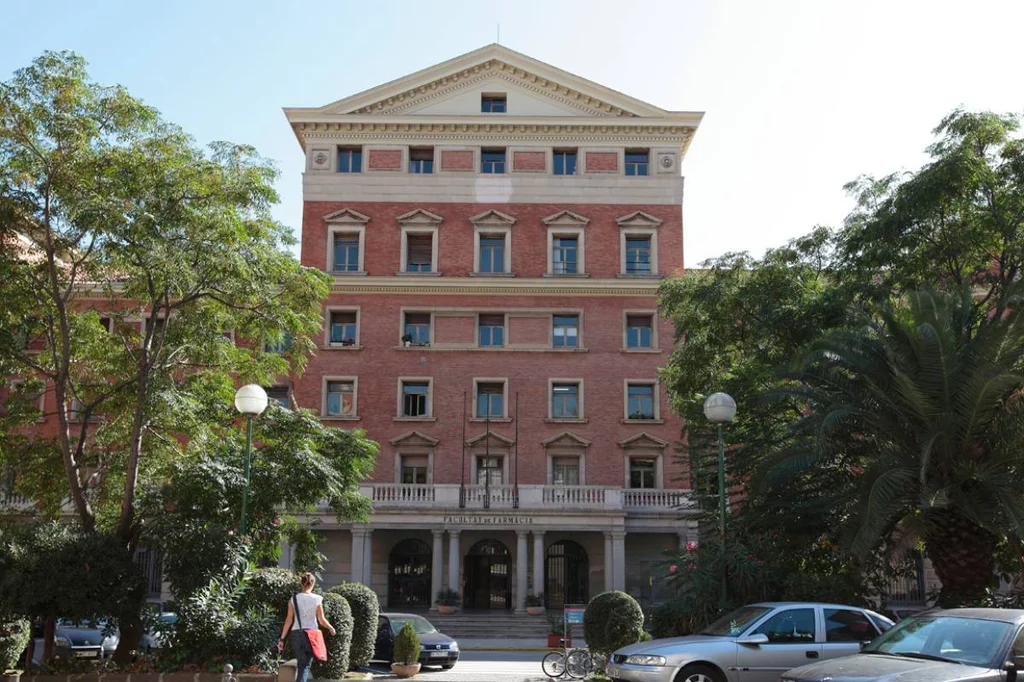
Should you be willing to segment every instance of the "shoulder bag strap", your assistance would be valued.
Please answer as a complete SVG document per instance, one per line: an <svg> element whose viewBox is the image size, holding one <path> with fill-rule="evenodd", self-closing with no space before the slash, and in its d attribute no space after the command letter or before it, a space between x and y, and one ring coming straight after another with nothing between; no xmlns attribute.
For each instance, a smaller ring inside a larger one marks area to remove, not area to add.
<svg viewBox="0 0 1024 682"><path fill-rule="evenodd" d="M297 602L297 595L293 595L294 614L300 630L304 630L299 612L299 608Z"/></svg>

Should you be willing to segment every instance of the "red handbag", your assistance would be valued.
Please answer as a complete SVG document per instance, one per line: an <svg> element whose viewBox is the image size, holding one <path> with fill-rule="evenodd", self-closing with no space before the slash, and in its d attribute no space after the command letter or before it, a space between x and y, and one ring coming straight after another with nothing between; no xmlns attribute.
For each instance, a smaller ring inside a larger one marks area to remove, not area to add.
<svg viewBox="0 0 1024 682"><path fill-rule="evenodd" d="M314 656L317 660L322 662L327 661L328 657L325 641L322 633L319 628L305 629L300 618L297 602L297 594L293 598L294 614L299 627L306 635L309 641Z"/></svg>

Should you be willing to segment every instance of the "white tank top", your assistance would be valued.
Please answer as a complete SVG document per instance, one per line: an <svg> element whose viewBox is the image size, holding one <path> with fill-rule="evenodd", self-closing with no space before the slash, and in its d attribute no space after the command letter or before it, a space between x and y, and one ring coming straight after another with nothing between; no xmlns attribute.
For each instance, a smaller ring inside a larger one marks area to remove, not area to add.
<svg viewBox="0 0 1024 682"><path fill-rule="evenodd" d="M318 627L316 615L317 608L322 602L322 596L311 593L297 593L295 600L295 604L297 607L296 617L293 621L291 629L296 630L300 629L300 620L302 629L314 629Z"/></svg>

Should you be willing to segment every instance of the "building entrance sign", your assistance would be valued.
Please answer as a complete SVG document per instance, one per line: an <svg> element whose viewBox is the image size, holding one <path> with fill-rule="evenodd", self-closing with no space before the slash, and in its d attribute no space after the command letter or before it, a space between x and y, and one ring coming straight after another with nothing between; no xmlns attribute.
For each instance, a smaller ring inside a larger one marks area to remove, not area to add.
<svg viewBox="0 0 1024 682"><path fill-rule="evenodd" d="M478 526L489 525L516 526L533 525L533 517L527 516L480 514L459 514L457 515L445 515L442 522L447 526Z"/></svg>

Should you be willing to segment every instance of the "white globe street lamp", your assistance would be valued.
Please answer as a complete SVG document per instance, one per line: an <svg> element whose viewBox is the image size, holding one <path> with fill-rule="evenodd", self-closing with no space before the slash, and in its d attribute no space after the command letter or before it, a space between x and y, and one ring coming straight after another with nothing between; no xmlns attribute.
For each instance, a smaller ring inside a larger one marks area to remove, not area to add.
<svg viewBox="0 0 1024 682"><path fill-rule="evenodd" d="M709 421L717 425L719 450L718 467L720 530L720 562L722 575L721 596L721 607L725 608L728 596L728 580L725 562L726 558L726 528L727 502L725 482L725 456L723 426L734 419L736 412L736 404L734 399L726 393L718 392L709 396L704 403L704 414Z"/></svg>
<svg viewBox="0 0 1024 682"><path fill-rule="evenodd" d="M250 487L252 438L252 421L255 416L259 416L266 408L268 404L268 397L266 392L260 385L250 384L241 387L236 392L234 400L236 409L246 417L247 424L246 435L245 484L242 507L241 530L241 537L247 536L247 510Z"/></svg>

